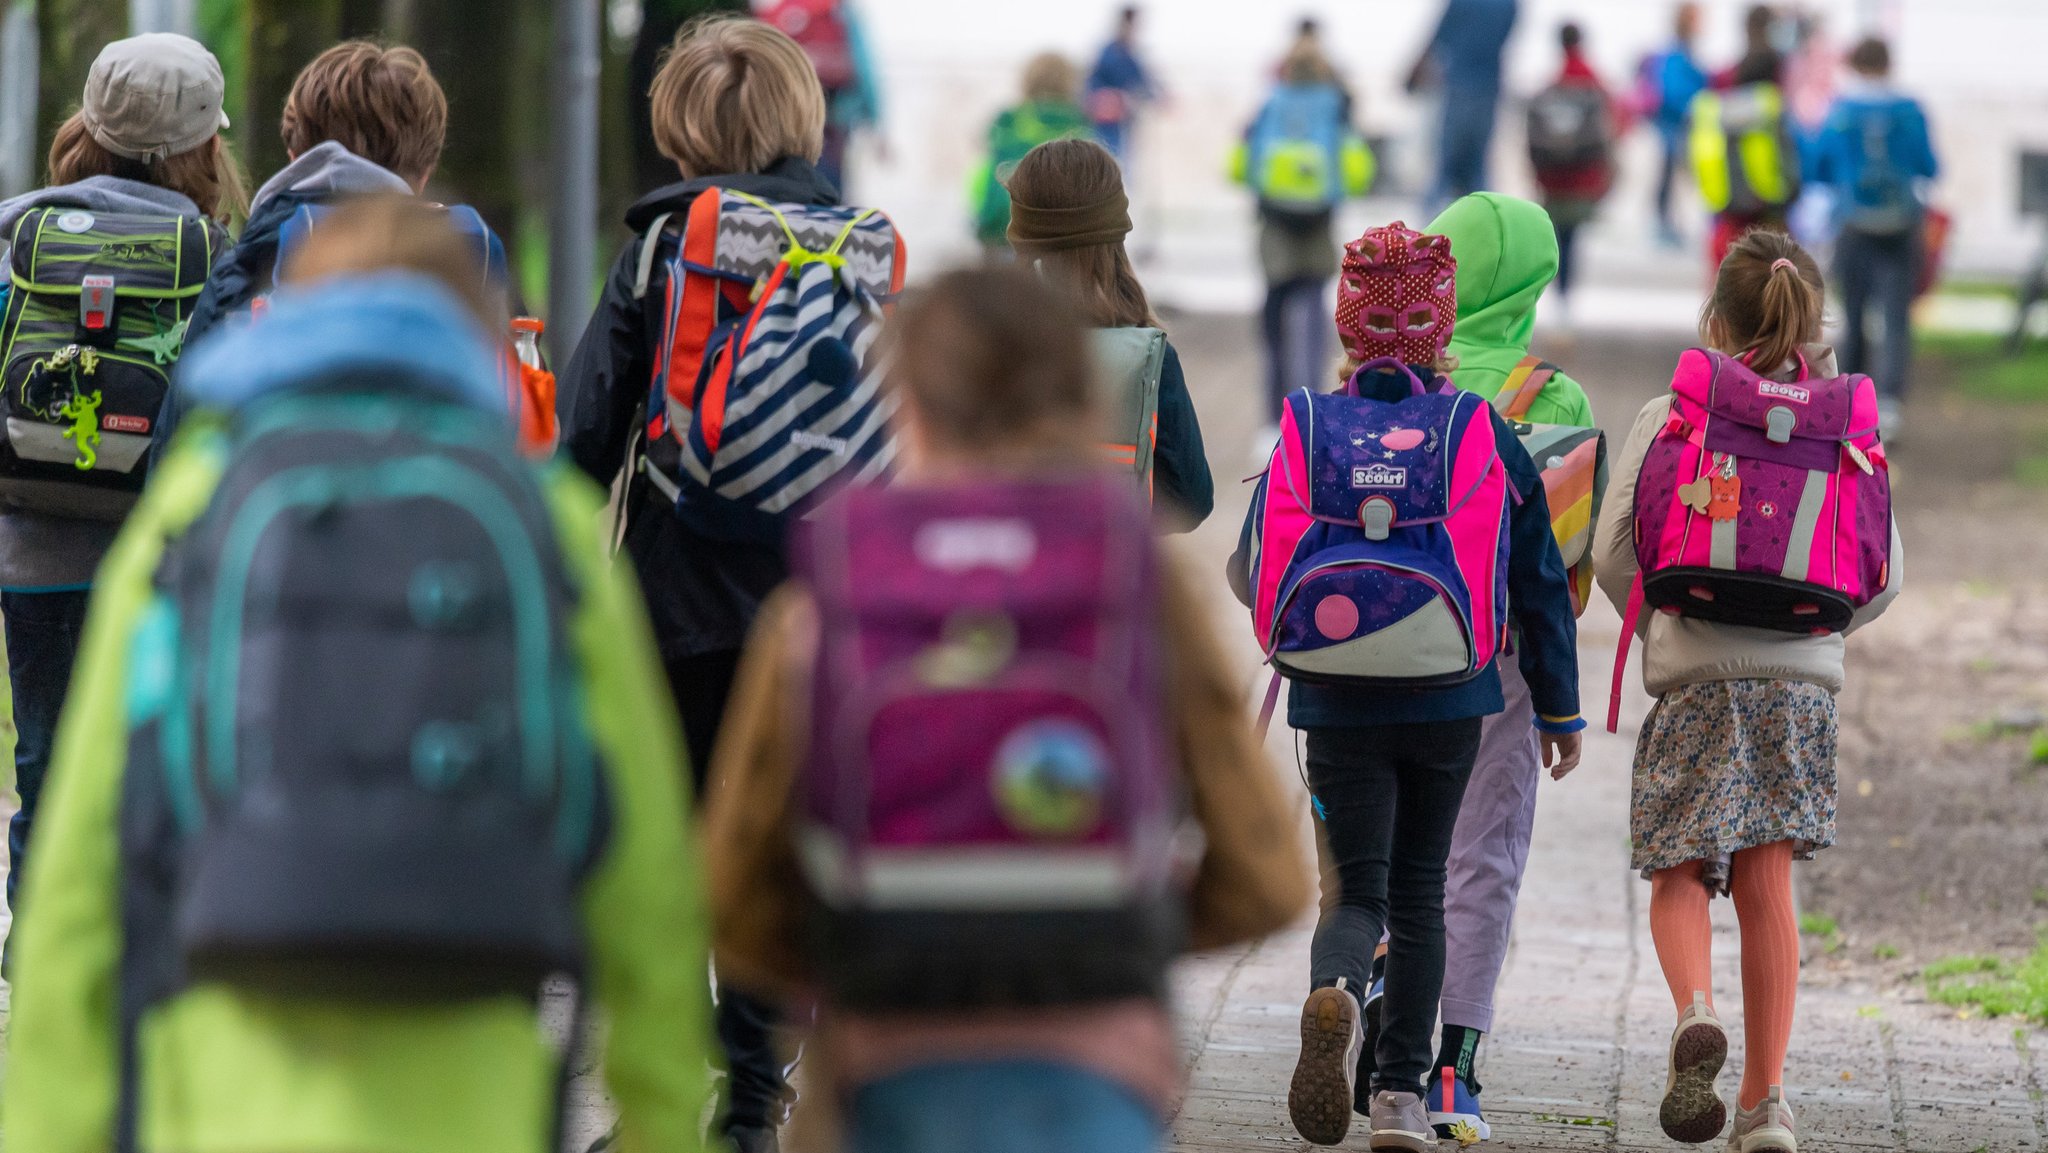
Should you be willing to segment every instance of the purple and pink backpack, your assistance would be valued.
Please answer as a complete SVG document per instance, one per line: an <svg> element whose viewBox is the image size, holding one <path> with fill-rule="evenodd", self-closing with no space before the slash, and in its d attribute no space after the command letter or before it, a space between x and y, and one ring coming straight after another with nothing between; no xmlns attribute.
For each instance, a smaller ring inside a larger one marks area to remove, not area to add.
<svg viewBox="0 0 2048 1153"><path fill-rule="evenodd" d="M1862 375L1812 378L1802 358L1799 380L1787 383L1761 376L1739 359L1700 349L1682 356L1673 379L1670 417L1653 441L1638 475L1634 506L1634 542L1640 574L1628 604L1610 704L1609 730L1617 729L1623 667L1643 606L1696 619L1795 633L1828 634L1846 629L1854 612L1880 594L1888 584L1892 526L1888 465L1878 434L1878 403L1872 380Z"/></svg>
<svg viewBox="0 0 2048 1153"><path fill-rule="evenodd" d="M1511 490L1487 401L1441 380L1434 389L1395 360L1363 365L1360 374L1393 367L1408 376L1413 392L1396 404L1357 396L1357 376L1337 395L1298 391L1287 399L1280 441L1253 497L1254 525L1250 571L1254 630L1276 674L1311 682L1418 687L1462 683L1488 667L1502 647L1506 623Z"/></svg>
<svg viewBox="0 0 2048 1153"><path fill-rule="evenodd" d="M1159 564L1149 513L1126 481L1094 476L1084 481L853 489L821 508L797 539L797 571L816 598L820 631L807 719L808 749L798 787L800 864L817 902L810 947L827 994L838 1005L877 1010L1052 1004L1164 993L1167 966L1182 944L1186 895L1176 883L1174 838L1183 810L1166 707Z"/></svg>

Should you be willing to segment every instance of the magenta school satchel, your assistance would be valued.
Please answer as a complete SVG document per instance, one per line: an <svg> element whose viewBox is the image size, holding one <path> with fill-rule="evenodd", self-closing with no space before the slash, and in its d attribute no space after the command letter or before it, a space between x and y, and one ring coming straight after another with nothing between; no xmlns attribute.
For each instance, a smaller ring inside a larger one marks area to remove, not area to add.
<svg viewBox="0 0 2048 1153"><path fill-rule="evenodd" d="M1878 436L1878 397L1868 376L1811 377L1802 359L1799 380L1787 383L1760 376L1741 360L1706 350L1690 350L1682 356L1673 379L1670 417L1649 448L1636 483L1633 525L1639 576L1627 606L1610 701L1609 732L1617 729L1623 669L1643 606L1691 618L1794 633L1828 634L1846 629L1854 612L1882 593L1889 580L1892 519L1887 459Z"/></svg>
<svg viewBox="0 0 2048 1153"><path fill-rule="evenodd" d="M1147 509L1125 476L1080 481L854 489L823 507L798 538L797 571L815 595L821 627L808 720L809 750L799 783L799 858L816 903L810 945L825 991L836 1005L872 1010L930 1010L1059 1003L1164 994L1167 966L1181 944L1186 895L1175 881L1173 839L1183 810L1166 711L1158 555Z"/></svg>
<svg viewBox="0 0 2048 1153"><path fill-rule="evenodd" d="M1418 687L1461 683L1488 667L1501 649L1506 626L1509 511L1513 496L1486 400L1445 383L1435 390L1395 360L1365 364L1359 373L1396 367L1411 380L1411 395L1395 404L1359 397L1355 378L1339 395L1297 391L1287 399L1280 441L1253 498L1256 524L1250 565L1255 633L1276 674L1315 682Z"/></svg>

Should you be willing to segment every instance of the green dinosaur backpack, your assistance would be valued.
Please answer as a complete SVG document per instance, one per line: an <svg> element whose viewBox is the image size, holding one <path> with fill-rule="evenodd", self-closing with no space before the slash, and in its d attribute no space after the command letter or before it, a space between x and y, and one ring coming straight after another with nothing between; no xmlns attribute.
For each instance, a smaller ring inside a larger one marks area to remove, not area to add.
<svg viewBox="0 0 2048 1153"><path fill-rule="evenodd" d="M181 348L187 320L225 238L217 224L198 216L102 214L60 205L31 210L18 221L10 237L9 284L0 329L0 505L80 518L120 520L142 488L151 436Z"/></svg>

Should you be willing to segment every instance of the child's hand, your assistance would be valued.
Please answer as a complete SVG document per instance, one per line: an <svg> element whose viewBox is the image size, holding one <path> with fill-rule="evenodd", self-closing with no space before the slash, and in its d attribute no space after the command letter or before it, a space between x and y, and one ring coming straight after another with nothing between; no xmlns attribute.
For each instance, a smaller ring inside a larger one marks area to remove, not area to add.
<svg viewBox="0 0 2048 1153"><path fill-rule="evenodd" d="M1581 760L1584 735L1582 731L1562 735L1547 733L1541 734L1542 761L1544 766L1550 769L1553 780L1561 780L1577 768Z"/></svg>

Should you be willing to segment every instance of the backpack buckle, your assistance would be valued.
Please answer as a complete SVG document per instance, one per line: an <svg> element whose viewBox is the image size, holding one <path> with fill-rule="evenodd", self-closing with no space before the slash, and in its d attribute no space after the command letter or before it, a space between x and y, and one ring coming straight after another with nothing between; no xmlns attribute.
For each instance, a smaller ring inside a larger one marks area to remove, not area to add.
<svg viewBox="0 0 2048 1153"><path fill-rule="evenodd" d="M1782 445L1789 444L1797 424L1797 415L1788 407L1780 405L1770 408L1766 413L1766 436L1771 443Z"/></svg>
<svg viewBox="0 0 2048 1153"><path fill-rule="evenodd" d="M1364 536L1369 540L1378 542L1387 540L1396 518L1396 508L1391 500L1383 496L1374 496L1366 499L1359 507L1359 519Z"/></svg>
<svg viewBox="0 0 2048 1153"><path fill-rule="evenodd" d="M115 330L114 319L117 304L116 279L113 275L93 274L82 277L79 298L79 311L77 325L77 337L80 342L106 347L114 343Z"/></svg>

